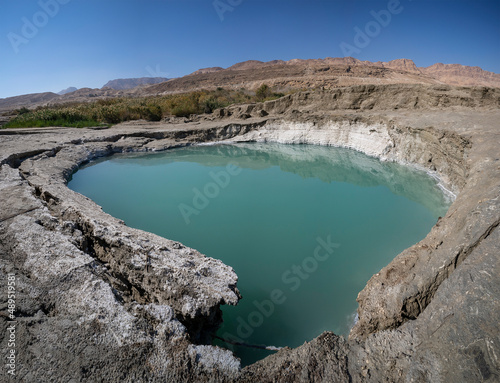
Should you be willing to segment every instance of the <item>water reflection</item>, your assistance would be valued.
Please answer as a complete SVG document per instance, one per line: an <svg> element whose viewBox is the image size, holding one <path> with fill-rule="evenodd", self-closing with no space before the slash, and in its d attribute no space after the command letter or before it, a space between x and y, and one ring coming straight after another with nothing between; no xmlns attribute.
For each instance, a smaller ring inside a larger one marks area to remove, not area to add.
<svg viewBox="0 0 500 383"><path fill-rule="evenodd" d="M174 162L188 162L199 163L212 167L224 166L228 163L237 163L241 168L258 169L263 169L275 166L279 166L282 171L293 173L305 178L316 178L328 183L335 182L343 182L363 187L385 186L394 194L402 196L420 204L428 209L436 219L445 215L450 201L437 185L437 181L424 172L411 167L392 162L385 162L350 149L328 147L313 145L291 145L267 143L247 143L243 144L232 144L196 146L170 150L160 153L145 154L141 153L117 155L111 159L118 164L122 163L126 165L133 163L139 166L153 166L164 165ZM98 161L110 160L105 158Z"/></svg>

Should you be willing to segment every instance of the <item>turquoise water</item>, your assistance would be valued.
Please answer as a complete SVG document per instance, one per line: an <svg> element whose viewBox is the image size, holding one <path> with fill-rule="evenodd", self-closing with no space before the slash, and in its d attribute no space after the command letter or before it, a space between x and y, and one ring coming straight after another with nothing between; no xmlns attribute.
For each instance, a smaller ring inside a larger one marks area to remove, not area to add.
<svg viewBox="0 0 500 383"><path fill-rule="evenodd" d="M217 335L225 339L249 344L296 347L327 330L346 336L354 322L357 296L371 276L385 266L400 252L425 237L440 216L446 214L449 204L433 179L421 171L393 163L385 163L351 150L306 145L251 144L201 146L176 149L154 154L117 155L91 163L74 174L68 187L91 198L110 214L124 220L127 225L149 231L171 239L177 240L233 267L239 276L238 286L243 298L236 307L222 306L224 322ZM272 352L228 344L216 339L216 343L232 349L246 365Z"/></svg>

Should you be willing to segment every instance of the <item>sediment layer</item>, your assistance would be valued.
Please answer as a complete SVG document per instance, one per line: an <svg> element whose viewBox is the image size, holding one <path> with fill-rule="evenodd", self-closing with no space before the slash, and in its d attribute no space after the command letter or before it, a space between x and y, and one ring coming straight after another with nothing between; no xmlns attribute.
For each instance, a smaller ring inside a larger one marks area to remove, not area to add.
<svg viewBox="0 0 500 383"><path fill-rule="evenodd" d="M494 381L500 379L499 302L500 170L498 125L500 98L498 90L412 86L373 87L352 87L333 92L301 93L268 103L227 108L208 117L169 123L126 123L105 130L52 128L0 131L0 278L5 287L8 273L17 275L17 374L21 381L220 381L357 381ZM285 349L242 370L232 352L208 345L211 333L220 325L220 304L238 304L237 276L231 268L177 242L131 228L107 214L91 200L66 188L67 179L84 163L113 153L164 150L193 143L217 141L265 141L345 146L385 159L416 165L438 176L444 185L456 195L456 200L424 240L398 255L390 264L372 277L358 297L360 318L347 340L328 332L296 349ZM7 301L2 294L2 311L6 313ZM2 345L6 350L8 338L4 335ZM5 327L8 318L2 316L0 320Z"/></svg>

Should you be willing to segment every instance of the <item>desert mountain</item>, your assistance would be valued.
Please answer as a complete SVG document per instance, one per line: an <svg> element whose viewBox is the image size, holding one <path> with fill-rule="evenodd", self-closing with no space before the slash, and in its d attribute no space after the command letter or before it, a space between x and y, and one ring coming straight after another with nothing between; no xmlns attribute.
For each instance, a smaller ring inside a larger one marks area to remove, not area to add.
<svg viewBox="0 0 500 383"><path fill-rule="evenodd" d="M419 68L423 73L445 83L450 85L469 86L477 86L500 87L500 75L492 72L486 71L478 67L463 66L459 64L446 64L438 63L426 68Z"/></svg>
<svg viewBox="0 0 500 383"><path fill-rule="evenodd" d="M36 93L23 95L0 99L0 110L4 111L17 109L23 107L31 107L40 105L44 105L50 103L63 97L55 93L49 92L43 93Z"/></svg>
<svg viewBox="0 0 500 383"><path fill-rule="evenodd" d="M0 99L0 111L12 110L24 106L31 107L56 103L89 101L101 98L126 96L133 97L178 93L202 89L214 89L218 87L255 89L264 83L279 90L302 89L330 89L361 84L438 84L442 85L500 87L500 74L485 71L478 67L465 66L458 64L437 64L427 67L417 67L411 59L399 59L386 62L377 62L363 61L350 57L341 58L276 60L266 62L251 60L235 64L225 69L220 67L204 68L183 77L173 79L155 78L121 79L110 81L101 89L82 88L62 96L54 93L41 93Z"/></svg>
<svg viewBox="0 0 500 383"><path fill-rule="evenodd" d="M69 88L62 90L56 94L60 95L64 95L68 93L75 92L73 91L79 90L75 87L69 87Z"/></svg>
<svg viewBox="0 0 500 383"><path fill-rule="evenodd" d="M203 68L196 71L192 73L193 75L196 74L201 74L217 72L217 71L224 70L224 68L220 67L211 67L207 68Z"/></svg>
<svg viewBox="0 0 500 383"><path fill-rule="evenodd" d="M107 82L102 88L110 88L116 90L123 90L132 89L138 86L150 85L164 82L169 80L168 78L156 77L155 78L151 77L146 77L142 78L117 79Z"/></svg>
<svg viewBox="0 0 500 383"><path fill-rule="evenodd" d="M294 66L299 65L307 66L311 68L325 66L344 66L375 67L384 68L421 75L449 85L466 86L477 86L500 87L500 74L486 71L478 67L465 66L458 64L446 64L438 63L428 67L417 67L415 63L409 59L398 59L387 62L377 62L363 61L350 57L338 58L312 59L307 60L301 59L294 59L287 61L277 60L266 62L251 60L235 64L227 69L219 68L221 67L201 69L191 74L193 75L225 71L250 70L256 70L278 65ZM421 79L425 82L429 79Z"/></svg>
<svg viewBox="0 0 500 383"><path fill-rule="evenodd" d="M375 65L396 70L404 71L412 73L417 73L422 74L421 70L417 67L413 61L408 59L397 59L387 62L380 62L374 63ZM365 61L366 65L371 65L369 64L370 63Z"/></svg>
<svg viewBox="0 0 500 383"><path fill-rule="evenodd" d="M312 59L295 59L287 61L277 60L266 62L251 60L235 64L225 69L218 67L201 69L186 76L171 80L167 83L158 84L141 90L147 94L172 93L203 88L224 87L238 87L255 88L264 83L281 89L324 88L328 89L359 84L380 84L407 83L430 84L444 84L458 86L477 86L500 87L500 74L485 71L480 68L464 66L457 64L436 64L428 68L418 67L411 59L399 59L386 62L377 62L363 61L350 57L338 58Z"/></svg>
<svg viewBox="0 0 500 383"><path fill-rule="evenodd" d="M187 76L174 79L168 82L141 89L144 94L154 94L171 93L204 88L225 87L243 87L254 89L264 83L279 89L308 89L323 88L328 89L359 84L388 84L401 83L442 84L442 82L435 78L422 73L411 60L398 60L374 63L366 61L361 61L351 57L341 58L311 59L295 59L288 61L277 60L266 62L251 60L236 64L225 69L217 68L209 68L197 71Z"/></svg>

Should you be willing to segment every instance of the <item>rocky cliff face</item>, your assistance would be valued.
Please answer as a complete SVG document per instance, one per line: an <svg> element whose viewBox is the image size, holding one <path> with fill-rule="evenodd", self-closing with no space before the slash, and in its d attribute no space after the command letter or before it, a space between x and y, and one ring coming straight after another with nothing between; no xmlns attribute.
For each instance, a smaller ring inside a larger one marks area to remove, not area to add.
<svg viewBox="0 0 500 383"><path fill-rule="evenodd" d="M417 67L413 61L408 59L398 59L387 62L380 63L380 65L386 68L397 69L395 70L405 71L411 73L415 73L422 74L421 70Z"/></svg>
<svg viewBox="0 0 500 383"><path fill-rule="evenodd" d="M29 129L0 132L0 279L5 283L9 272L17 275L17 370L21 381L104 381L308 382L341 381L364 382L398 382L499 381L499 371L500 263L497 256L500 242L500 173L497 130L499 94L496 90L405 86L365 87L326 92L304 92L268 103L227 108L210 117L180 123L128 123L104 130L82 129ZM237 141L269 141L347 146L389 160L411 163L436 174L458 197L425 239L402 253L370 280L359 296L359 320L348 341L328 332L296 349L286 349L243 369L229 351L208 345L209 335L220 322L219 305L238 303L237 277L231 268L179 243L124 226L122 222L102 212L98 205L66 187L66 179L85 161L118 152L163 150L181 145L222 140ZM9 334L3 333L2 347L7 348ZM4 313L8 304L3 294L0 304ZM7 316L0 316L1 325L7 326Z"/></svg>

